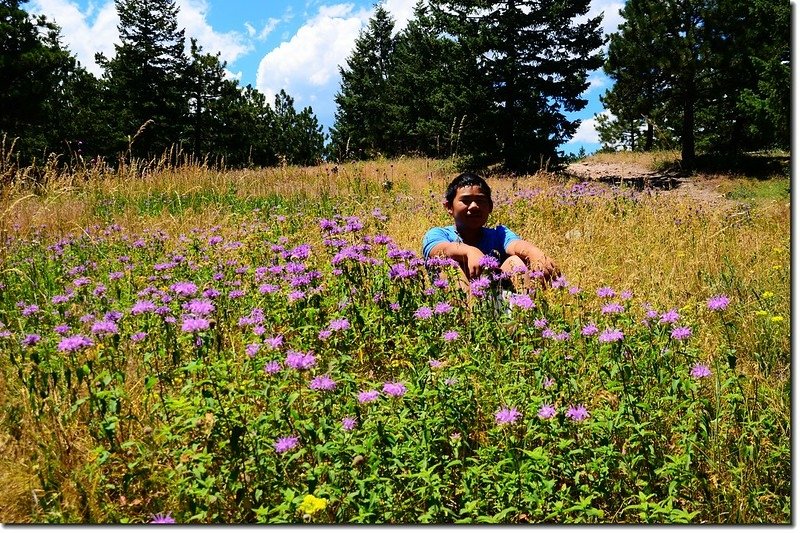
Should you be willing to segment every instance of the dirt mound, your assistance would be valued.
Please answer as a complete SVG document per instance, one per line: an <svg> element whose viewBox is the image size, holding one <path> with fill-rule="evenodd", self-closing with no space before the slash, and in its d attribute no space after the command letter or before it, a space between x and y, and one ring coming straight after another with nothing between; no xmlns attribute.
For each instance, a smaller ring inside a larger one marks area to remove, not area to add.
<svg viewBox="0 0 800 533"><path fill-rule="evenodd" d="M594 181L599 181L616 185L633 187L637 189L652 188L658 189L665 193L686 196L705 203L718 204L731 202L716 190L716 184L705 179L705 176L695 176L687 175L675 170L655 171L641 164L633 162L614 162L594 161L590 158L569 165L565 170L566 174L581 180Z"/></svg>

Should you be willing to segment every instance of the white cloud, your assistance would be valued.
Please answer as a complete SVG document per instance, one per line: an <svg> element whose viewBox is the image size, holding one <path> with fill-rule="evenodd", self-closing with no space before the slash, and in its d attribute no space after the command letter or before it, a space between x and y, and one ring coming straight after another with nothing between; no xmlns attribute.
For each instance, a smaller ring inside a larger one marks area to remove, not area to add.
<svg viewBox="0 0 800 533"><path fill-rule="evenodd" d="M604 0L592 0L588 14L587 16L591 18L603 13L602 27L605 35L616 32L619 25L624 21L619 12L624 6L624 2Z"/></svg>
<svg viewBox="0 0 800 533"><path fill-rule="evenodd" d="M215 31L207 21L209 8L208 3L204 0L177 0L178 9L178 28L184 28L188 44L190 37L194 37L203 48L203 52L214 54L219 53L222 61L232 62L252 49L242 34L234 31L221 33Z"/></svg>
<svg viewBox="0 0 800 533"><path fill-rule="evenodd" d="M321 100L331 99L336 88L331 86L333 81L338 82L338 65L343 64L350 53L361 28L365 25L371 15L371 10L363 9L356 11L353 4L337 4L320 7L318 13L299 29L291 39L282 43L263 57L259 64L256 80L256 87L267 96L269 102L276 93L283 89L298 101L309 100L315 95Z"/></svg>
<svg viewBox="0 0 800 533"><path fill-rule="evenodd" d="M602 73L602 71L598 70L591 74L588 80L590 85L587 89L584 94L587 94L594 91L601 89L609 84L610 79Z"/></svg>
<svg viewBox="0 0 800 533"><path fill-rule="evenodd" d="M120 43L117 28L119 20L113 0L97 5L91 2L83 12L77 5L69 0L32 0L29 11L32 13L45 15L61 27L64 44L91 73L100 76L103 70L95 63L95 52L101 52L110 59L115 53L114 45ZM179 0L178 27L186 29L187 45L189 37L196 37L204 52L215 54L220 51L222 61L233 62L251 49L244 36L236 32L216 33L207 21L209 7L205 0Z"/></svg>
<svg viewBox="0 0 800 533"><path fill-rule="evenodd" d="M405 28L408 22L412 18L414 7L418 0L385 0L384 7L392 16L395 22L394 32L398 32Z"/></svg>
<svg viewBox="0 0 800 533"><path fill-rule="evenodd" d="M244 23L248 36L259 41L264 41L267 37L277 27L281 20L276 18L270 18L265 24L263 28L259 31L249 22Z"/></svg>
<svg viewBox="0 0 800 533"><path fill-rule="evenodd" d="M597 114L596 116L589 119L583 119L572 139L566 144L579 143L600 143L599 135L595 128ZM598 114L599 115L611 116L611 113L607 109Z"/></svg>
<svg viewBox="0 0 800 533"><path fill-rule="evenodd" d="M61 33L65 47L72 51L85 68L94 74L99 76L103 72L95 62L95 52L102 52L107 58L114 57L114 43L119 44L117 28L119 21L113 1L109 1L103 4L99 8L94 5L90 5L86 13L82 13L77 5L67 0L34 0L30 5L29 12L46 15L48 19L61 27ZM96 11L93 23L89 23L89 14L94 15Z"/></svg>

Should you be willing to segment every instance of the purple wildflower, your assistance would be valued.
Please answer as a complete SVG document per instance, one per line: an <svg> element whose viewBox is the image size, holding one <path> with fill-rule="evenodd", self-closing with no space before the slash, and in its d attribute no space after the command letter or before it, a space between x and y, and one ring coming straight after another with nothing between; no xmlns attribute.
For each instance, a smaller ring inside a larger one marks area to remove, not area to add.
<svg viewBox="0 0 800 533"><path fill-rule="evenodd" d="M543 388L548 389L554 385L555 384L555 380L554 379L549 377L545 377L543 381Z"/></svg>
<svg viewBox="0 0 800 533"><path fill-rule="evenodd" d="M556 413L555 407L549 404L545 404L540 407L537 414L539 418L544 420L552 418Z"/></svg>
<svg viewBox="0 0 800 533"><path fill-rule="evenodd" d="M515 423L522 414L515 408L506 408L499 409L495 414L495 420L498 425L502 425L511 424Z"/></svg>
<svg viewBox="0 0 800 533"><path fill-rule="evenodd" d="M589 414L587 410L583 405L580 404L576 406L570 406L566 412L566 416L576 422L579 422L589 417Z"/></svg>
<svg viewBox="0 0 800 533"><path fill-rule="evenodd" d="M198 299L194 299L184 305L183 308L190 313L201 316L205 316L210 314L214 312L215 308L214 304L208 300Z"/></svg>
<svg viewBox="0 0 800 533"><path fill-rule="evenodd" d="M707 309L714 311L719 311L723 310L727 308L731 300L726 296L721 294L712 297L707 300Z"/></svg>
<svg viewBox="0 0 800 533"><path fill-rule="evenodd" d="M386 382L383 387L383 392L389 396L396 397L400 397L404 395L407 390L405 385L399 382Z"/></svg>
<svg viewBox="0 0 800 533"><path fill-rule="evenodd" d="M325 374L316 377L312 379L308 387L313 390L323 390L327 391L335 389L336 383L329 375Z"/></svg>
<svg viewBox="0 0 800 533"><path fill-rule="evenodd" d="M600 334L599 339L600 342L613 342L622 340L625 337L622 331L618 329L609 329L611 328L605 330Z"/></svg>
<svg viewBox="0 0 800 533"><path fill-rule="evenodd" d="M248 344L245 348L245 350L246 354L250 357L255 357L255 355L259 352L261 345L258 343L251 343L253 344Z"/></svg>
<svg viewBox="0 0 800 533"><path fill-rule="evenodd" d="M209 329L210 325L209 320L203 318L189 317L184 317L181 327L181 331L192 333L202 331Z"/></svg>
<svg viewBox="0 0 800 533"><path fill-rule="evenodd" d="M699 364L695 364L690 371L690 375L692 378L699 379L711 376L711 370L705 365Z"/></svg>
<svg viewBox="0 0 800 533"><path fill-rule="evenodd" d="M328 329L324 329L319 332L318 337L321 340L325 340L329 338L332 334L332 331Z"/></svg>
<svg viewBox="0 0 800 533"><path fill-rule="evenodd" d="M624 307L620 304L615 302L611 302L603 306L601 310L601 314L613 314L620 313L624 312Z"/></svg>
<svg viewBox="0 0 800 533"><path fill-rule="evenodd" d="M27 317L37 313L41 309L35 304L31 304L31 305L24 307L21 312L22 316Z"/></svg>
<svg viewBox="0 0 800 533"><path fill-rule="evenodd" d="M287 452L293 449L298 445L299 439L298 437L290 436L288 437L282 437L277 440L273 445L277 453L282 454Z"/></svg>
<svg viewBox="0 0 800 533"><path fill-rule="evenodd" d="M280 362L273 360L265 364L264 368L264 372L268 374L274 374L280 372L281 368Z"/></svg>
<svg viewBox="0 0 800 533"><path fill-rule="evenodd" d="M554 279L551 283L551 287L556 289L560 288L564 288L568 287L569 283L564 275L561 275Z"/></svg>
<svg viewBox="0 0 800 533"><path fill-rule="evenodd" d="M288 293L287 298L289 302L290 303L303 299L306 295L304 291L300 290L295 290Z"/></svg>
<svg viewBox="0 0 800 533"><path fill-rule="evenodd" d="M198 289L194 283L190 282L179 282L174 284L170 287L172 291L176 293L177 295L186 297L194 295Z"/></svg>
<svg viewBox="0 0 800 533"><path fill-rule="evenodd" d="M176 522L174 518L172 517L170 511L165 514L159 513L151 516L150 524L175 524Z"/></svg>
<svg viewBox="0 0 800 533"><path fill-rule="evenodd" d="M445 302L440 302L435 305L434 310L433 310L435 314L444 314L450 312L453 308L449 303Z"/></svg>
<svg viewBox="0 0 800 533"><path fill-rule="evenodd" d="M90 339L81 335L75 335L77 336L66 337L61 340L58 345L59 351L66 352L74 352L78 350L92 346L95 343Z"/></svg>
<svg viewBox="0 0 800 533"><path fill-rule="evenodd" d="M32 347L36 345L41 339L41 335L35 334L28 334L21 342L22 345L28 347Z"/></svg>
<svg viewBox="0 0 800 533"><path fill-rule="evenodd" d="M509 303L511 306L515 306L525 310L530 309L534 307L534 303L530 296L526 294L521 294L513 293L509 298Z"/></svg>
<svg viewBox="0 0 800 533"><path fill-rule="evenodd" d="M428 361L430 367L436 369L441 368L445 365L444 364L441 360L436 359L432 359Z"/></svg>
<svg viewBox="0 0 800 533"><path fill-rule="evenodd" d="M331 320L329 326L330 330L335 331L339 331L348 329L351 326L347 318L338 318Z"/></svg>
<svg viewBox="0 0 800 533"><path fill-rule="evenodd" d="M113 310L106 313L105 312L104 319L107 320L114 322L118 322L121 319L123 315L124 314L119 311Z"/></svg>
<svg viewBox="0 0 800 533"><path fill-rule="evenodd" d="M494 257L489 255L484 255L479 261L479 265L481 268L492 269L498 269L500 265L498 260Z"/></svg>
<svg viewBox="0 0 800 533"><path fill-rule="evenodd" d="M131 335L130 340L135 343L139 342L144 339L147 335L147 333L145 332L140 331Z"/></svg>
<svg viewBox="0 0 800 533"><path fill-rule="evenodd" d="M670 310L662 314L659 320L659 324L668 324L666 323L672 324L676 322L680 319L680 316L676 309L670 309Z"/></svg>
<svg viewBox="0 0 800 533"><path fill-rule="evenodd" d="M316 358L311 351L304 353L292 350L288 350L285 363L288 367L298 370L302 370L312 368L316 363Z"/></svg>
<svg viewBox="0 0 800 533"><path fill-rule="evenodd" d="M603 298L611 298L615 296L615 291L610 287L602 287L597 290L597 296Z"/></svg>
<svg viewBox="0 0 800 533"><path fill-rule="evenodd" d="M582 335L587 336L592 336L598 333L599 329L594 323L590 323L583 327L581 331Z"/></svg>
<svg viewBox="0 0 800 533"><path fill-rule="evenodd" d="M101 336L105 336L118 333L119 331L118 326L114 322L107 320L103 320L96 322L92 325L91 330L92 334Z"/></svg>
<svg viewBox="0 0 800 533"><path fill-rule="evenodd" d="M443 341L444 340L450 342L455 340L459 338L459 334L457 331L453 330L449 330L442 334Z"/></svg>
<svg viewBox="0 0 800 533"><path fill-rule="evenodd" d="M546 318L542 318L534 320L534 327L541 329L545 328L547 326L548 322Z"/></svg>
<svg viewBox="0 0 800 533"><path fill-rule="evenodd" d="M686 326L675 326L671 331L671 338L677 340L683 340L687 339L692 336L692 331L690 327Z"/></svg>
<svg viewBox="0 0 800 533"><path fill-rule="evenodd" d="M485 294L485 290L491 285L491 281L488 277L482 276L481 277L474 279L470 281L470 291L472 295L478 297L483 297Z"/></svg>
<svg viewBox="0 0 800 533"><path fill-rule="evenodd" d="M360 404L369 403L376 400L379 396L380 393L376 390L371 390L367 391L362 391L358 393L358 400Z"/></svg>
<svg viewBox="0 0 800 533"><path fill-rule="evenodd" d="M347 431L351 431L356 428L356 424L357 424L355 419L351 417L346 417L342 419L342 424L343 430Z"/></svg>
<svg viewBox="0 0 800 533"><path fill-rule="evenodd" d="M418 319L428 319L433 316L433 312L430 307L425 306L421 307L415 312L414 317Z"/></svg>
<svg viewBox="0 0 800 533"><path fill-rule="evenodd" d="M277 336L268 338L264 340L265 345L272 349L276 349L280 348L283 344L283 338L282 334Z"/></svg>
<svg viewBox="0 0 800 533"><path fill-rule="evenodd" d="M60 334L60 335L64 335L70 331L70 327L66 324L58 324L60 325L56 325L53 329L54 332Z"/></svg>

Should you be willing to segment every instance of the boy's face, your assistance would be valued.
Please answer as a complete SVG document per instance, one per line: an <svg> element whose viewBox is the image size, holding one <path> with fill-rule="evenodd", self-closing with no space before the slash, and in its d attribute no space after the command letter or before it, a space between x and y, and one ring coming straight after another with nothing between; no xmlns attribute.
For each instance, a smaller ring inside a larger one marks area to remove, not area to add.
<svg viewBox="0 0 800 533"><path fill-rule="evenodd" d="M486 223L493 207L490 197L486 195L479 186L466 186L458 189L452 203L446 203L445 206L449 214L453 217L456 227L466 229L475 230L483 227Z"/></svg>

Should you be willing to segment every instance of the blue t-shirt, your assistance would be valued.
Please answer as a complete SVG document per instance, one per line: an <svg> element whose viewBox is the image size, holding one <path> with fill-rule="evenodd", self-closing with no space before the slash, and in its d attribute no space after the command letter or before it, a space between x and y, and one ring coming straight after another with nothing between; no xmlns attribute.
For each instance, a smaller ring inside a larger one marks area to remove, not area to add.
<svg viewBox="0 0 800 533"><path fill-rule="evenodd" d="M485 255L491 255L497 258L501 264L508 256L506 249L509 244L521 238L505 226L499 225L494 228L483 227L482 232L481 239L477 246ZM443 227L434 227L427 231L423 238L422 249L424 258L428 259L433 248L440 243L462 243L463 241L457 232L454 225Z"/></svg>

